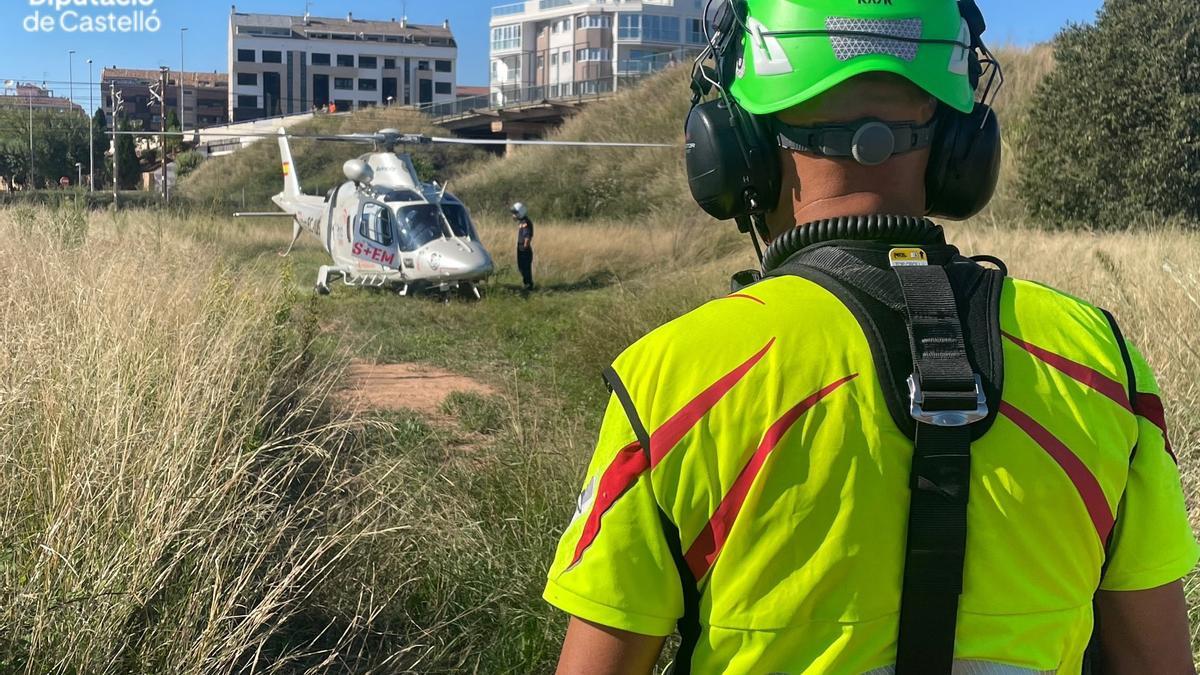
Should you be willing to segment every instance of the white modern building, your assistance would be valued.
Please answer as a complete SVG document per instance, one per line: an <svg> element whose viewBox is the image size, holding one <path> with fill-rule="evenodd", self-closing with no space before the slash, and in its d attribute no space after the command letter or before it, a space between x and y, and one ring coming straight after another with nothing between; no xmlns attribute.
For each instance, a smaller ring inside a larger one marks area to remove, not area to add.
<svg viewBox="0 0 1200 675"><path fill-rule="evenodd" d="M499 105L510 99L548 98L612 91L623 77L640 75L688 58L704 46L702 23L705 0L527 0L493 7L491 19L490 63L492 103ZM531 97L526 92L531 89L540 95Z"/></svg>
<svg viewBox="0 0 1200 675"><path fill-rule="evenodd" d="M228 54L230 118L233 122L303 112L332 105L343 111L378 105L419 105L451 101L456 99L457 46L448 21L439 26L410 24L405 18L377 21L359 19L350 14L343 18L238 13L235 5L230 14Z"/></svg>

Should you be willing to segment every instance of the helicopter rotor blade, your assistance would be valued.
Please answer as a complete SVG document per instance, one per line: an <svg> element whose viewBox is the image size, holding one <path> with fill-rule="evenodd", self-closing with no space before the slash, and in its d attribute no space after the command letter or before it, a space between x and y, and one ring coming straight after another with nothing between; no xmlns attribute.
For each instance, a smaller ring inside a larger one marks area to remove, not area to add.
<svg viewBox="0 0 1200 675"><path fill-rule="evenodd" d="M309 140L321 142L339 142L389 146L441 144L448 145L584 147L607 148L680 148L680 144L656 143L550 140L469 139L431 136L417 133L389 132L384 133L319 134L264 132L208 132L192 130L187 132L169 131L108 131L109 136L137 136L150 137L163 136L195 138L199 136L213 138L277 138L282 135L290 139Z"/></svg>
<svg viewBox="0 0 1200 675"><path fill-rule="evenodd" d="M676 144L654 143L610 142L575 141L529 140L481 139L466 139L439 137L430 137L431 142L437 144L472 145L517 145L540 146L580 147L645 148L675 148L682 147Z"/></svg>

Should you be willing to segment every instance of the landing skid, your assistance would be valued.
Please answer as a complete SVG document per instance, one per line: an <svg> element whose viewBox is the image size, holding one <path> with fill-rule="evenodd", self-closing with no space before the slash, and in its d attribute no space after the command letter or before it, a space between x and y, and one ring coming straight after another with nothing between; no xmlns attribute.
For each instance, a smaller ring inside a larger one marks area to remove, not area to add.
<svg viewBox="0 0 1200 675"><path fill-rule="evenodd" d="M330 284L340 279L344 285L351 287L381 289L392 286L400 297L412 297L420 295L435 295L448 302L451 297L456 294L463 300L482 300L484 295L483 288L475 282L453 282L438 284L429 284L398 282L395 278L384 275L356 275L350 270L341 266L321 266L319 270L314 291L321 295L329 295L331 291Z"/></svg>

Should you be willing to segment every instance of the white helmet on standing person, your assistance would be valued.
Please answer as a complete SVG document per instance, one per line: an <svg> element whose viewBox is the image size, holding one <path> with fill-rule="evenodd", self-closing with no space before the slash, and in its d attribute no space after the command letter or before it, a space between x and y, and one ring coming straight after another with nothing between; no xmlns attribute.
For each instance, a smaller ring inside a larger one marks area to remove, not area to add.
<svg viewBox="0 0 1200 675"><path fill-rule="evenodd" d="M526 217L528 212L527 208L522 202L514 203L511 208L511 212L515 218L522 219Z"/></svg>

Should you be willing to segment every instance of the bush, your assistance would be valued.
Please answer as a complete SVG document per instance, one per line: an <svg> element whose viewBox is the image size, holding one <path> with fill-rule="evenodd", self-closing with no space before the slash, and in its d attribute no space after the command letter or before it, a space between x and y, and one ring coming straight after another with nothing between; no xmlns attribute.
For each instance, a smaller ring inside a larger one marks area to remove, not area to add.
<svg viewBox="0 0 1200 675"><path fill-rule="evenodd" d="M1200 70L1193 65L1200 59L1200 7L1190 0L1108 0L1094 25L1072 25L1057 37L1055 47L1057 66L1035 93L1021 178L1021 194L1035 216L1065 224L1080 223L1098 227L1118 227L1138 215L1200 220Z"/></svg>
<svg viewBox="0 0 1200 675"><path fill-rule="evenodd" d="M189 174L197 168L204 161L204 157L201 153L194 151L187 151L179 154L176 158L176 166L177 176L181 178Z"/></svg>

